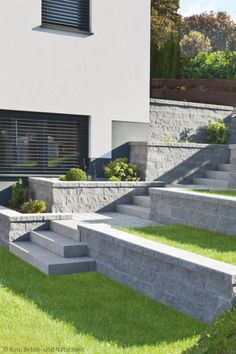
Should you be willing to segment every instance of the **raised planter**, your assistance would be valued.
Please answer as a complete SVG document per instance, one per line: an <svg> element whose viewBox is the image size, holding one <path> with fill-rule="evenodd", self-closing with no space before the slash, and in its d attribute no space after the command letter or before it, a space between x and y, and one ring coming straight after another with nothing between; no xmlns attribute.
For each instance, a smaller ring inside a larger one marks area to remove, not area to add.
<svg viewBox="0 0 236 354"><path fill-rule="evenodd" d="M202 228L206 228L210 230L217 231L230 235L236 235L236 198L217 195L202 194L175 188L165 188L163 189L155 188L150 189L151 201L151 220L161 224L184 224Z"/></svg>
<svg viewBox="0 0 236 354"><path fill-rule="evenodd" d="M235 290L236 282L236 266L227 264L204 257L185 251L161 244L132 235L101 225L87 225L79 225L82 242L86 242L89 248L89 254L96 262L98 271L110 277L123 284L143 293L153 299L175 308L184 313L205 322L209 322L213 320L221 313L230 307L234 302L236 294Z"/></svg>
<svg viewBox="0 0 236 354"><path fill-rule="evenodd" d="M161 187L165 185L161 182L111 182L107 181L91 182L62 182L57 179L43 178L29 178L30 191L34 199L44 200L47 204L48 212L52 212L56 213L61 212L77 213L84 212L111 211L115 211L118 203L131 203L132 196L137 195L143 195L147 194L150 187Z"/></svg>
<svg viewBox="0 0 236 354"><path fill-rule="evenodd" d="M8 248L10 242L16 240L25 240L29 239L29 235L30 231L37 230L49 230L50 226L50 221L55 220L68 220L72 219L72 214L59 213L55 214L22 214L20 213L2 206L0 206L0 246Z"/></svg>
<svg viewBox="0 0 236 354"><path fill-rule="evenodd" d="M166 183L182 183L186 184L193 183L193 178L204 176L205 170L214 170L218 168L218 164L229 163L230 157L229 145L202 144L194 143L181 143L145 142L130 142L131 152L131 162L141 166L142 178L148 180L161 180Z"/></svg>

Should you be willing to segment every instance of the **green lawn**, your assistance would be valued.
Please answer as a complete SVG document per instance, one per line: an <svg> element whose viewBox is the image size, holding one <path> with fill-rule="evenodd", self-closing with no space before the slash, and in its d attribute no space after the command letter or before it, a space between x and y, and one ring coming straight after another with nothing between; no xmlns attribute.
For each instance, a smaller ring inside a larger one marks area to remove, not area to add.
<svg viewBox="0 0 236 354"><path fill-rule="evenodd" d="M227 190L204 190L196 189L192 189L191 191L199 193L203 193L207 194L218 195L232 197L236 198L236 191L235 189L229 190L231 189Z"/></svg>
<svg viewBox="0 0 236 354"><path fill-rule="evenodd" d="M97 273L91 273L75 275L54 277L48 277L38 271L1 248L0 249L0 353L6 352L3 347L11 347L15 349L25 347L32 347L37 354L43 351L50 354L50 348L65 347L67 351L59 351L54 348L54 353L63 352L68 352L68 348L77 348L77 353L96 354L114 354L118 353L141 354L176 354L186 352L195 345L203 332L208 327L199 322L145 297ZM30 354L33 350L29 349L23 352Z"/></svg>
<svg viewBox="0 0 236 354"><path fill-rule="evenodd" d="M200 255L204 256L228 263L236 265L236 237L226 235L216 232L209 231L205 229L201 229L183 225L172 225L170 226L153 226L141 228L122 228L122 230L141 237L182 249L196 253Z"/></svg>

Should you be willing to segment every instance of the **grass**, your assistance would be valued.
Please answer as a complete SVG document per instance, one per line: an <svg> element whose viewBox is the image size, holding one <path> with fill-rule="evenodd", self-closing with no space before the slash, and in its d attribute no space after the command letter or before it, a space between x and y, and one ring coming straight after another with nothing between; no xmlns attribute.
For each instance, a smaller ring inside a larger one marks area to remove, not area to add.
<svg viewBox="0 0 236 354"><path fill-rule="evenodd" d="M205 190L195 189L190 190L193 192L202 193L210 194L214 195L218 195L232 197L236 198L236 189L228 190Z"/></svg>
<svg viewBox="0 0 236 354"><path fill-rule="evenodd" d="M220 233L183 225L173 225L169 226L151 226L140 228L122 228L122 230L141 237L178 248L188 251L220 261L236 265L236 237L228 236Z"/></svg>
<svg viewBox="0 0 236 354"><path fill-rule="evenodd" d="M0 249L0 353L4 353L10 347L14 349L29 348L23 351L28 354L34 351L38 353L43 352L66 353L71 347L76 352L90 354L168 354L187 353L197 342L207 326L172 309L160 304L97 273L91 273L66 276L48 277L1 248ZM67 349L56 350L55 347Z"/></svg>

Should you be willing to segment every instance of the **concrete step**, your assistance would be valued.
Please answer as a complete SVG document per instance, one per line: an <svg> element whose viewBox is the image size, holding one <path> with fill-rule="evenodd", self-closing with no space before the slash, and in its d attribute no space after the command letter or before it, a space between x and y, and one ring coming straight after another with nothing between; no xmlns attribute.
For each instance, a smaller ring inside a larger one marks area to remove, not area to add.
<svg viewBox="0 0 236 354"><path fill-rule="evenodd" d="M150 210L151 206L151 197L149 196L134 196L133 199L133 204L137 206L142 206L140 207L149 208Z"/></svg>
<svg viewBox="0 0 236 354"><path fill-rule="evenodd" d="M150 220L151 210L148 208L140 207L142 206L133 205L119 204L117 207L117 212L140 218L146 220Z"/></svg>
<svg viewBox="0 0 236 354"><path fill-rule="evenodd" d="M211 188L228 188L228 181L222 180L213 179L205 178L194 178L194 183L198 184L196 185L207 186Z"/></svg>
<svg viewBox="0 0 236 354"><path fill-rule="evenodd" d="M51 221L50 224L50 230L60 234L75 241L80 242L80 233L78 229L77 228L78 222L75 220L73 225L72 226L73 222L72 220L65 220L61 221ZM68 221L68 226L66 225L67 223Z"/></svg>
<svg viewBox="0 0 236 354"><path fill-rule="evenodd" d="M30 240L34 243L62 257L69 258L85 256L88 254L88 249L86 243L80 243L53 231L31 231L30 236Z"/></svg>
<svg viewBox="0 0 236 354"><path fill-rule="evenodd" d="M229 164L219 164L218 167L219 171L228 171L226 172L230 171L231 167L231 165Z"/></svg>
<svg viewBox="0 0 236 354"><path fill-rule="evenodd" d="M225 171L206 171L206 177L210 179L224 180L228 181L229 179L229 172Z"/></svg>
<svg viewBox="0 0 236 354"><path fill-rule="evenodd" d="M19 241L17 242L10 242L9 247L10 252L14 254L26 262L30 264L38 269L44 273L48 275L58 275L79 273L83 272L96 271L96 263L93 259L89 257L71 258L64 258L53 253L38 245L37 245L30 241Z"/></svg>

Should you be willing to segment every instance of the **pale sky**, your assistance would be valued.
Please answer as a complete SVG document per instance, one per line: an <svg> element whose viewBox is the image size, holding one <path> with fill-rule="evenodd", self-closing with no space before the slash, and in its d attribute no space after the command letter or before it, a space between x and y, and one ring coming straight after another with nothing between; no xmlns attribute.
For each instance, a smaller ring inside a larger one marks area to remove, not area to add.
<svg viewBox="0 0 236 354"><path fill-rule="evenodd" d="M224 0L226 1L218 0L180 0L180 13L184 16L189 16L194 14L198 14L204 12L215 11L213 12L223 11L221 10L228 12L235 21L236 21L236 0Z"/></svg>

